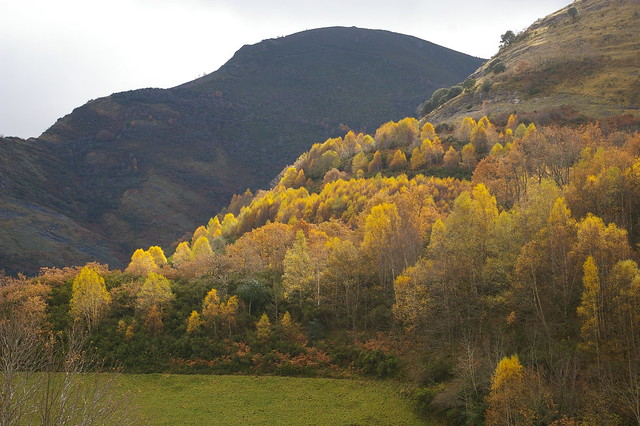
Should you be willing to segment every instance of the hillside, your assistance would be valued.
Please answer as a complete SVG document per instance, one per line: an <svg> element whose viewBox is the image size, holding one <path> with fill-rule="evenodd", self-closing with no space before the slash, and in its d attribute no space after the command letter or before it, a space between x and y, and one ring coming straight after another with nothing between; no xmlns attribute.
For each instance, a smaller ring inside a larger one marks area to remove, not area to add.
<svg viewBox="0 0 640 426"><path fill-rule="evenodd" d="M535 22L525 31L518 35L472 75L475 85L426 116L432 122L454 122L467 115L477 119L485 115L504 121L509 114L516 113L521 117L544 123L555 122L569 122L578 123L590 120L607 119L615 123L637 122L640 115L640 35L636 30L640 24L640 5L635 0L579 0L556 12Z"/></svg>
<svg viewBox="0 0 640 426"><path fill-rule="evenodd" d="M80 268L48 269L32 280L0 278L0 313L15 312L15 318L34 318L62 333L71 323L89 328L92 345L102 358L133 372L295 375L300 376L402 378L404 393L412 398L415 408L439 424L498 424L509 415L513 424L634 424L639 419L637 385L640 375L640 314L640 272L637 249L640 238L640 134L605 130L594 124L577 127L527 125L512 115L506 127L467 118L450 134L411 118L386 123L370 135L351 133L316 144L288 167L270 190L235 198L228 208L198 228L172 252L156 246L136 250L124 272L93 263ZM24 316L36 306L43 314ZM453 178L472 174L471 180Z"/></svg>
<svg viewBox="0 0 640 426"><path fill-rule="evenodd" d="M226 206L188 232L176 247L145 244L133 252L125 270L94 262L81 267L45 268L35 278L0 276L0 325L8 336L25 336L6 346L9 359L25 360L20 372L41 371L43 358L62 350L78 329L87 331L88 343L100 359L129 373L230 374L397 379L418 413L435 424L472 424L619 425L640 424L640 252L640 136L634 116L615 116L605 103L592 105L585 89L567 79L556 86L554 77L573 75L577 81L588 59L552 69L545 80L533 80L548 97L526 99L542 107L517 114L493 113L497 119L447 116L444 124L411 117L386 122L370 132L349 131L311 146L273 179L270 189L234 196ZM28 155L40 142L7 139L3 151L24 154L24 160L3 165L25 181L0 180L1 185L24 196L30 185L46 182L61 163L48 151L36 154L50 163L33 166ZM101 167L111 165L113 185L145 178L145 152L126 157L124 168L105 150L75 164L91 191L109 195L102 186L87 179ZM479 83L489 96L496 87L528 83L524 72L517 81L497 83L510 69L494 61L491 72L484 67L458 91L472 99ZM599 3L576 2L575 21L619 16L614 7L633 12L632 2ZM135 122L133 133L167 113L158 96L153 116ZM609 70L622 85L633 72L622 64ZM550 32L555 18L565 22L568 9L537 22ZM187 91L215 84L213 75L177 89ZM51 235L66 224L46 209ZM84 159L81 143L64 148L68 158ZM584 103L562 104L572 99L564 87L580 93ZM61 199L49 191L37 193L55 206ZM143 210L137 189L130 191L131 205ZM522 34L501 52L502 57L528 36ZM634 103L621 97L621 109L632 112ZM100 132L106 146L119 138ZM216 92L219 106L235 107ZM434 111L444 114L460 97ZM50 134L47 144L66 147ZM482 78L496 75L496 81L486 85ZM589 118L577 108L594 108ZM21 217L16 213L3 212L3 218ZM138 223L150 233L157 227ZM80 203L58 208L81 209ZM61 336L59 346L49 335Z"/></svg>
<svg viewBox="0 0 640 426"><path fill-rule="evenodd" d="M359 130L373 129L383 122L411 114L418 102L437 88L463 79L483 61L418 39L388 32L351 28L328 28L308 31L243 47L219 71L172 89L144 89L116 94L88 102L61 119L36 140L3 139L0 148L3 154L0 176L5 185L1 195L5 208L1 225L9 231L0 235L0 269L34 272L38 267L82 263L92 258L120 266L134 248L157 242L167 247L225 205L234 193L265 187L274 176L314 142L344 133L347 128Z"/></svg>

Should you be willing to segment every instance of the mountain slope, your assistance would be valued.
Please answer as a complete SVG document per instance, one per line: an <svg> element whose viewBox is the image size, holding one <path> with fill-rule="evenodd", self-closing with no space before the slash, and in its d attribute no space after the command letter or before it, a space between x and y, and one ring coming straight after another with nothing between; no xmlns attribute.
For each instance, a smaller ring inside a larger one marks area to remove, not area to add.
<svg viewBox="0 0 640 426"><path fill-rule="evenodd" d="M347 127L359 130L373 129L383 122L412 114L416 104L436 88L462 80L483 61L415 38L388 32L349 28L324 28L242 47L219 71L172 89L145 89L121 93L88 102L57 122L39 138L23 141L4 139L0 147L5 156L0 175L9 184L2 192L3 203L16 211L32 211L17 221L14 213L7 213L2 225L16 235L29 235L29 247L21 250L7 234L0 236L0 267L9 271L30 270L38 266L83 263L89 256L119 266L135 248L158 243L166 247L207 219L229 201L232 194L266 186L271 178L313 143L344 133ZM50 216L59 218L57 237L42 227L51 222ZM66 230L76 227L87 232L70 239ZM67 243L81 238L88 247ZM61 251L66 253L64 263L59 260Z"/></svg>
<svg viewBox="0 0 640 426"><path fill-rule="evenodd" d="M463 93L428 115L427 119L433 122L454 121L466 115L478 118L484 115L503 116L516 112L522 117L529 117L540 122L563 121L567 122L618 117L640 117L640 35L637 30L640 25L640 3L633 0L581 0L535 22L472 75L476 82L474 88Z"/></svg>

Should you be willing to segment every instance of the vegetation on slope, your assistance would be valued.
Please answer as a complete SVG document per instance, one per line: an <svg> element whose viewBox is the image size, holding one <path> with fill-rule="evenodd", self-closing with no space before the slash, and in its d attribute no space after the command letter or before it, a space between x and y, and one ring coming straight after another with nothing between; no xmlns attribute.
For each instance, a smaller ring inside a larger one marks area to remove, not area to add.
<svg viewBox="0 0 640 426"><path fill-rule="evenodd" d="M28 282L48 288L49 322L56 331L75 323L89 328L99 353L131 372L238 373L342 377L400 377L413 383L412 397L416 408L451 423L486 421L492 425L509 415L514 423L588 422L620 424L637 421L635 383L640 376L636 309L640 276L635 248L639 235L640 135L605 131L594 125L574 128L528 124L511 115L506 127L497 127L486 118L465 120L438 133L431 124L409 119L384 124L372 135L350 133L316 145L283 171L270 190L236 197L225 211L194 231L168 258L159 246L136 250L125 272L92 263L82 268L48 269ZM472 173L471 182L446 176L465 174Z"/></svg>
<svg viewBox="0 0 640 426"><path fill-rule="evenodd" d="M499 52L472 75L473 86L458 92L452 100L433 110L421 108L431 122L457 121L467 115L477 119L486 115L502 123L512 113L541 124L558 123L582 123L593 120L608 120L638 127L640 99L640 81L636 71L640 66L640 39L636 30L640 22L640 8L634 0L579 0L531 25L528 29L519 34L503 35L503 45Z"/></svg>
<svg viewBox="0 0 640 426"><path fill-rule="evenodd" d="M32 215L5 218L6 225L17 233L30 234L31 247L16 245L11 236L0 235L1 268L14 272L25 271L35 273L39 266L60 266L86 263L87 256L116 265L123 264L133 248L154 243L169 246L226 204L235 192L264 187L285 164L290 163L313 142L344 133L345 128L373 129L386 120L402 118L412 112L419 100L439 86L454 83L474 70L483 61L410 37L388 32L349 28L327 28L305 32L244 47L218 71L173 89L144 89L116 94L89 102L61 119L37 139L25 142L3 140L0 175L7 184L1 198L15 211L32 210ZM86 231L87 249L68 249L65 242L78 240L68 229L71 222ZM48 215L61 215L56 223ZM61 260L60 251L68 256Z"/></svg>

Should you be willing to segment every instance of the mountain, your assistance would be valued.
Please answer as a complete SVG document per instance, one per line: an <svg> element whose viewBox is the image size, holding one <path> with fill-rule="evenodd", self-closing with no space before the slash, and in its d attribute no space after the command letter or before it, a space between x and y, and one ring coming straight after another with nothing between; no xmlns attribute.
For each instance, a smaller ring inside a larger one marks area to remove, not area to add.
<svg viewBox="0 0 640 426"><path fill-rule="evenodd" d="M640 4L634 0L579 0L536 22L509 42L492 58L470 76L474 85L442 106L429 113L426 119L432 122L455 121L465 116L480 117L484 115L505 117L515 112L521 117L542 123L555 122L577 123L596 119L613 121L619 123L636 123L640 116L640 35L637 30L640 25Z"/></svg>
<svg viewBox="0 0 640 426"><path fill-rule="evenodd" d="M346 133L346 129L371 130L384 122L411 115L418 103L437 88L462 80L484 61L415 38L385 31L335 27L307 31L241 48L227 64L207 76L171 89L141 89L92 100L59 120L40 137L26 141L5 137L0 144L1 225L5 231L0 236L0 269L31 272L38 267L75 264L97 259L117 267L127 260L134 248L157 244L167 247L226 205L234 193L267 186L272 177L315 142Z"/></svg>

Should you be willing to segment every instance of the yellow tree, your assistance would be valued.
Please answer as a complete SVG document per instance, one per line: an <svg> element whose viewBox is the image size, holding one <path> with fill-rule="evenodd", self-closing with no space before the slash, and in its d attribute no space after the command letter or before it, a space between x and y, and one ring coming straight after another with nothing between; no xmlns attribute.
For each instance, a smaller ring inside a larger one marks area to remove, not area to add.
<svg viewBox="0 0 640 426"><path fill-rule="evenodd" d="M424 260L419 262L414 266L408 268L394 280L395 302L393 309L394 318L399 322L408 333L414 333L422 329L427 319L429 300L428 287L424 279L431 274L431 261Z"/></svg>
<svg viewBox="0 0 640 426"><path fill-rule="evenodd" d="M459 140L464 141L470 141L470 135L473 129L476 127L476 123L474 119L470 117L465 117L461 123L456 131L456 135Z"/></svg>
<svg viewBox="0 0 640 426"><path fill-rule="evenodd" d="M264 341L268 340L271 334L271 323L266 313L263 313L260 318L256 325L256 335L259 341Z"/></svg>
<svg viewBox="0 0 640 426"><path fill-rule="evenodd" d="M217 337L218 329L218 325L222 316L221 304L217 289L213 288L208 292L204 299L202 307L202 317L204 324L209 330L213 330L215 336Z"/></svg>
<svg viewBox="0 0 640 426"><path fill-rule="evenodd" d="M526 324L533 329L544 330L549 344L557 340L574 338L575 311L580 295L579 281L575 278L579 275L579 266L571 260L569 253L576 240L576 222L572 217L571 212L566 205L564 198L559 198L554 202L545 224L537 232L522 248L515 265L513 284L513 291L523 313L530 312L535 313L535 318L529 317L525 319ZM540 215L544 212L525 212L518 210L517 215L521 218L534 214ZM555 334L561 331L561 335Z"/></svg>
<svg viewBox="0 0 640 426"><path fill-rule="evenodd" d="M222 233L221 225L218 217L214 215L209 221L206 228L207 230L207 234L208 238L212 239L215 238L220 237Z"/></svg>
<svg viewBox="0 0 640 426"><path fill-rule="evenodd" d="M183 264L191 260L192 256L191 250L188 242L184 241L179 243L172 257L172 261L173 265L178 267Z"/></svg>
<svg viewBox="0 0 640 426"><path fill-rule="evenodd" d="M161 247L157 246L151 246L147 251L151 256L158 267L162 267L162 266L167 264L167 259Z"/></svg>
<svg viewBox="0 0 640 426"><path fill-rule="evenodd" d="M187 319L186 326L186 333L190 335L198 333L203 323L200 315L197 311L193 310L190 315Z"/></svg>
<svg viewBox="0 0 640 426"><path fill-rule="evenodd" d="M175 297L171 289L169 280L162 275L152 272L151 271L145 280L137 294L136 299L136 307L144 316L148 316L154 306L157 313L161 314L164 309L173 301Z"/></svg>
<svg viewBox="0 0 640 426"><path fill-rule="evenodd" d="M306 185L307 181L305 174L304 169L300 169L295 179L294 183L293 188L300 188Z"/></svg>
<svg viewBox="0 0 640 426"><path fill-rule="evenodd" d="M480 156L484 156L488 152L490 147L488 131L487 128L490 124L487 119L486 121L481 119L472 130L470 134L470 141L474 146L477 152Z"/></svg>
<svg viewBox="0 0 640 426"><path fill-rule="evenodd" d="M294 167L288 167L285 171L281 179L280 180L279 184L285 187L293 187L296 178L298 173L298 170Z"/></svg>
<svg viewBox="0 0 640 426"><path fill-rule="evenodd" d="M464 146L461 151L461 165L470 171L474 169L477 163L477 158L476 151L473 144L469 143Z"/></svg>
<svg viewBox="0 0 640 426"><path fill-rule="evenodd" d="M491 378L490 392L486 399L488 406L485 416L485 424L490 425L523 425L550 424L557 411L549 391L542 378L534 372L522 366L517 355L502 359L498 364Z"/></svg>
<svg viewBox="0 0 640 426"><path fill-rule="evenodd" d="M206 227L202 225L197 228L196 229L193 234L191 239L191 243L194 244L196 240L202 236L208 236L208 231Z"/></svg>
<svg viewBox="0 0 640 426"><path fill-rule="evenodd" d="M426 155L420 147L415 147L412 152L410 159L410 166L411 170L415 170L419 169L424 166L427 162Z"/></svg>
<svg viewBox="0 0 640 426"><path fill-rule="evenodd" d="M407 164L407 160L406 156L402 150L398 149L394 153L389 165L390 168L396 170L400 169L405 168Z"/></svg>
<svg viewBox="0 0 640 426"><path fill-rule="evenodd" d="M368 170L368 161L366 156L364 152L361 151L353 157L351 168L352 174L356 175L359 170L366 171Z"/></svg>
<svg viewBox="0 0 640 426"><path fill-rule="evenodd" d="M495 285L494 280L484 280L491 275L484 273L489 258L492 253L490 239L494 232L498 217L498 211L496 201L482 184L474 187L472 192L465 191L456 198L452 211L444 222L438 220L434 223L428 250L428 259L433 261L433 277L428 278L432 281L429 289L432 302L431 313L433 328L447 334L449 339L462 330L473 331L482 329L482 321L488 320L497 311L495 307L490 305L490 301L500 293L501 287Z"/></svg>
<svg viewBox="0 0 640 426"><path fill-rule="evenodd" d="M70 309L72 317L77 321L83 321L89 330L93 330L107 312L111 301L111 296L106 288L104 278L94 269L87 265L81 269L79 273L74 279L72 285L72 296L70 302Z"/></svg>
<svg viewBox="0 0 640 426"><path fill-rule="evenodd" d="M587 347L593 348L598 355L600 346L602 313L601 310L601 290L600 279L597 266L593 257L589 256L586 260L583 267L584 272L583 277L583 283L584 289L582 295L581 302L577 309L578 314L582 319L581 333Z"/></svg>
<svg viewBox="0 0 640 426"><path fill-rule="evenodd" d="M449 148L444 155L443 162L444 167L453 168L458 167L460 163L460 156L453 146L450 146Z"/></svg>
<svg viewBox="0 0 640 426"><path fill-rule="evenodd" d="M131 261L128 266L125 270L125 272L135 275L139 276L143 276L148 274L157 270L157 265L155 261L153 256L149 252L142 249L138 249L132 254Z"/></svg>
<svg viewBox="0 0 640 426"><path fill-rule="evenodd" d="M428 139L433 140L436 136L435 128L434 127L431 123L427 122L421 127L420 132L420 138L421 140Z"/></svg>
<svg viewBox="0 0 640 426"><path fill-rule="evenodd" d="M364 235L361 247L370 264L376 269L380 283L389 297L392 292L393 279L411 262L406 257L406 247L402 243L403 236L401 231L403 228L402 219L399 214L397 207L394 203L382 203L373 207L366 219L364 229Z"/></svg>
<svg viewBox="0 0 640 426"><path fill-rule="evenodd" d="M213 258L214 254L209 241L207 237L203 235L198 238L193 245L191 251L193 261L206 261Z"/></svg>
<svg viewBox="0 0 640 426"><path fill-rule="evenodd" d="M614 377L611 381L614 385L612 391L616 393L619 400L628 414L635 422L640 424L640 393L637 386L640 382L640 309L640 271L637 263L631 260L617 262L608 278L608 285L616 295L613 299L614 305L611 311L613 315L612 328L608 333L609 342L607 349L618 356L620 368L612 368L610 374Z"/></svg>
<svg viewBox="0 0 640 426"><path fill-rule="evenodd" d="M221 303L220 307L221 315L221 319L225 322L228 327L229 331L229 336L231 337L233 329L236 325L237 321L237 316L239 312L239 300L237 296L233 295L227 300L226 304Z"/></svg>
<svg viewBox="0 0 640 426"><path fill-rule="evenodd" d="M295 239L293 246L286 252L283 262L284 271L283 278L283 285L285 298L290 299L295 295L300 298L300 303L309 295L314 276L314 270L310 256L306 238L302 230L298 230Z"/></svg>
<svg viewBox="0 0 640 426"><path fill-rule="evenodd" d="M232 213L227 213L224 217L221 225L222 235L227 236L232 235L236 230L237 224L238 226L238 221Z"/></svg>

